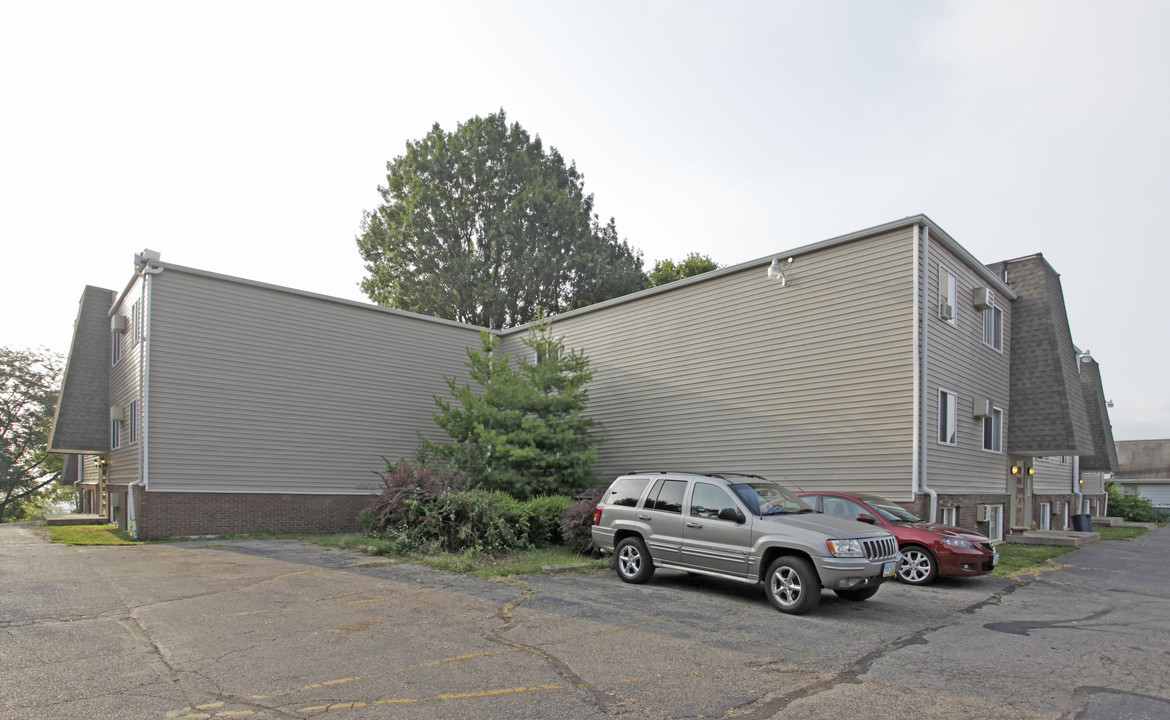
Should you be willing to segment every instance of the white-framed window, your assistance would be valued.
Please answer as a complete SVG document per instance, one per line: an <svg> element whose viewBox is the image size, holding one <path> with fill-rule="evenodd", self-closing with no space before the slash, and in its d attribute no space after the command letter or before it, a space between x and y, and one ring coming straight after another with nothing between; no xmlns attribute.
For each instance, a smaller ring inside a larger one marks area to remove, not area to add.
<svg viewBox="0 0 1170 720"><path fill-rule="evenodd" d="M122 333L115 331L111 331L111 366L116 366L121 357L122 352L121 343Z"/></svg>
<svg viewBox="0 0 1170 720"><path fill-rule="evenodd" d="M138 442L138 400L132 400L129 404L127 411L128 415L127 419L128 439L128 444L132 445Z"/></svg>
<svg viewBox="0 0 1170 720"><path fill-rule="evenodd" d="M141 340L142 332L142 325L141 308L142 302L140 298L132 305L131 312L131 347L135 345Z"/></svg>
<svg viewBox="0 0 1170 720"><path fill-rule="evenodd" d="M937 439L940 444L957 445L957 412L958 398L956 394L940 388L938 399L938 432Z"/></svg>
<svg viewBox="0 0 1170 720"><path fill-rule="evenodd" d="M1000 352L1003 352L1003 312L1001 308L996 305L990 308L982 311L983 315L983 340L984 344Z"/></svg>
<svg viewBox="0 0 1170 720"><path fill-rule="evenodd" d="M1038 529L1043 530L1051 530L1051 523L1052 511L1050 502L1041 502L1039 505Z"/></svg>
<svg viewBox="0 0 1170 720"><path fill-rule="evenodd" d="M986 514L988 526L986 536L993 541L999 541L1003 540L1003 505L986 505Z"/></svg>
<svg viewBox="0 0 1170 720"><path fill-rule="evenodd" d="M121 445L121 422L117 420L111 420L111 444L110 442L111 449L118 449Z"/></svg>
<svg viewBox="0 0 1170 720"><path fill-rule="evenodd" d="M957 526L958 508L952 506L950 507L944 507L940 508L940 524L953 526Z"/></svg>
<svg viewBox="0 0 1170 720"><path fill-rule="evenodd" d="M938 306L939 317L952 325L956 325L958 308L957 303L957 277L946 268L940 264L939 271Z"/></svg>
<svg viewBox="0 0 1170 720"><path fill-rule="evenodd" d="M1002 435L1003 413L1002 409L998 408L993 408L991 414L983 418L983 450L998 453L1002 451Z"/></svg>

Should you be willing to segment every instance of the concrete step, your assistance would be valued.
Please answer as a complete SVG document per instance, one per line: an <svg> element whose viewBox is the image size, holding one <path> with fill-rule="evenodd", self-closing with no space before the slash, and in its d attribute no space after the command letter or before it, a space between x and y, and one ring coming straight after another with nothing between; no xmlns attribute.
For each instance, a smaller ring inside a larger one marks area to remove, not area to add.
<svg viewBox="0 0 1170 720"><path fill-rule="evenodd" d="M1092 517L1091 520L1092 525L1115 526L1121 526L1124 522L1123 518L1110 516L1108 517Z"/></svg>
<svg viewBox="0 0 1170 720"><path fill-rule="evenodd" d="M1035 530L1006 536L1005 541L1010 543L1023 544L1081 547L1086 544L1102 539L1100 533L1094 532L1083 532L1052 530Z"/></svg>
<svg viewBox="0 0 1170 720"><path fill-rule="evenodd" d="M70 514L46 514L45 519L45 525L104 525L109 523L109 519L104 516L95 514L87 514L74 513Z"/></svg>

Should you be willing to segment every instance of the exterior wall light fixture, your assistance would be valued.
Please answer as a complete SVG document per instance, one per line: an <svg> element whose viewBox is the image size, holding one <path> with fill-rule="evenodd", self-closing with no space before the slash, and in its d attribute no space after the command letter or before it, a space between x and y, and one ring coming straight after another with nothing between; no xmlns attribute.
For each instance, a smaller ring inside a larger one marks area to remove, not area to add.
<svg viewBox="0 0 1170 720"><path fill-rule="evenodd" d="M793 262L794 257L789 257L783 262L778 258L774 258L767 271L767 275L769 279L780 279L781 283L781 287L787 287L789 284L784 270L784 266L789 265Z"/></svg>

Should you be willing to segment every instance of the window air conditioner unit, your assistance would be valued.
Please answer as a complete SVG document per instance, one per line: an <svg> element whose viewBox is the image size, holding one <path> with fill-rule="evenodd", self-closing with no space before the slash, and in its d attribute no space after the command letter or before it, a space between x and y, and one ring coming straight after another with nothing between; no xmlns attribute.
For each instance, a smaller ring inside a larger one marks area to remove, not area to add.
<svg viewBox="0 0 1170 720"><path fill-rule="evenodd" d="M952 306L948 303L940 302L939 307L939 314L942 319L946 320L950 320L954 318L954 311Z"/></svg>
<svg viewBox="0 0 1170 720"><path fill-rule="evenodd" d="M990 399L977 397L973 400L973 416L976 418L983 418L991 416L993 407Z"/></svg>
<svg viewBox="0 0 1170 720"><path fill-rule="evenodd" d="M984 287L976 287L973 292L973 303L975 308L979 310L987 310L994 307L994 293L990 288Z"/></svg>
<svg viewBox="0 0 1170 720"><path fill-rule="evenodd" d="M990 505L978 505L976 509L976 520L979 522L989 522L992 514Z"/></svg>
<svg viewBox="0 0 1170 720"><path fill-rule="evenodd" d="M127 317L120 315L116 315L111 318L111 331L117 333L124 333L127 329Z"/></svg>
<svg viewBox="0 0 1170 720"><path fill-rule="evenodd" d="M125 419L125 414L123 406L110 406L110 420L120 422Z"/></svg>

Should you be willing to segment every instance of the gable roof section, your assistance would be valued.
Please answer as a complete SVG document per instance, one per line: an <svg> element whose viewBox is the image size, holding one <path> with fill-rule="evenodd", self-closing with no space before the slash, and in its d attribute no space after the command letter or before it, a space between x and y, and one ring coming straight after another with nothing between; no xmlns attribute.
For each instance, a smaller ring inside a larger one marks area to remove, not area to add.
<svg viewBox="0 0 1170 720"><path fill-rule="evenodd" d="M114 291L87 285L81 298L69 354L48 445L48 451L58 453L104 452L109 449L109 405L110 328L108 314L115 295Z"/></svg>
<svg viewBox="0 0 1170 720"><path fill-rule="evenodd" d="M1033 456L1062 455L1094 456L1095 448L1077 365L1075 348L1072 341L1059 275L1040 253L997 264L993 267L1007 272L1008 282L1018 295L1012 307L1012 343L1010 363L1010 385L1011 411L1008 451Z"/></svg>
<svg viewBox="0 0 1170 720"><path fill-rule="evenodd" d="M1114 479L1163 479L1170 478L1170 439L1157 439L1153 440L1121 441L1115 443L1119 468Z"/></svg>
<svg viewBox="0 0 1170 720"><path fill-rule="evenodd" d="M1082 389L1095 450L1094 455L1081 455L1080 466L1082 470L1106 472L1116 472L1120 467L1102 384L1099 364L1091 357L1087 355L1081 357L1079 366Z"/></svg>

